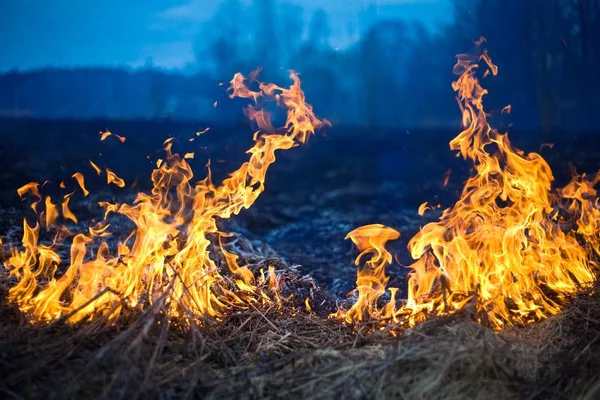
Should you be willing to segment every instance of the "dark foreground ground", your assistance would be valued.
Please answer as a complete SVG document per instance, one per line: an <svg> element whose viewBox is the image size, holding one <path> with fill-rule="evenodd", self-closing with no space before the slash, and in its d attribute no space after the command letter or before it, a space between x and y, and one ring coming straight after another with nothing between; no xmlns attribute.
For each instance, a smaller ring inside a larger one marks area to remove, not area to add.
<svg viewBox="0 0 600 400"><path fill-rule="evenodd" d="M72 398L137 396L159 398L211 395L215 397L295 397L506 398L565 397L569 394L594 397L600 389L596 383L600 332L600 300L594 291L575 300L564 315L532 327L517 329L498 335L461 317L427 323L399 341L384 333L366 336L322 317L354 287L356 252L344 235L358 226L379 222L401 231L402 238L389 246L398 261L390 266L391 286L403 287L409 259L405 245L422 225L438 216L433 211L420 218L416 210L423 201L450 207L470 167L448 150L448 142L457 132L371 131L336 128L312 138L308 144L280 154L269 172L265 192L253 207L230 220L228 227L298 272L286 278L298 285L320 285L325 306L320 313L292 317L272 312L239 314L208 332L149 334L130 357L130 343L136 341L143 318L112 331L63 327L41 329L24 325L18 313L5 302L6 284L0 292L1 312L0 359L0 396ZM210 157L216 181L246 160L245 150L251 146L251 129L213 129L198 138L194 134L207 126L195 123L99 121L0 121L0 233L5 243L17 243L25 206L17 199L16 188L30 181L67 181L76 170L85 174L88 190L119 202L148 187L150 170L161 154L162 141L170 136L175 137L174 151L196 153L191 163L199 180L205 176L205 163ZM569 164L581 171L594 172L600 165L600 142L593 133L553 138L554 148L544 147L541 154L550 162L559 183L567 181ZM112 169L135 188L120 189L97 180L87 160ZM538 135L518 132L511 135L514 144L527 151L539 151L544 139ZM112 137L100 143L98 132L107 129L128 139L123 145ZM72 210L85 219L89 201L77 207L74 199ZM444 175L451 169L449 184L444 188Z"/></svg>

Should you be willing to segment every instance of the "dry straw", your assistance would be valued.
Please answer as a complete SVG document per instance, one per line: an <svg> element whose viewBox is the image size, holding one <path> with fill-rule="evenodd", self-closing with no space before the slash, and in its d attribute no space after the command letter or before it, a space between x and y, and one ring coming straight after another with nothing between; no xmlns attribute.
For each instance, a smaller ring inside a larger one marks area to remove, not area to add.
<svg viewBox="0 0 600 400"><path fill-rule="evenodd" d="M281 260L242 237L237 237L236 248L257 270L268 264L277 265L283 304L267 304L234 312L221 321L199 320L190 314L186 324L171 319L163 310L165 302L174 301L168 295L142 311L133 311L111 326L100 320L73 326L58 322L43 327L26 324L17 309L5 300L10 281L0 276L0 392L4 398L224 398L335 398L352 399L375 398L437 399L472 398L597 398L600 394L600 362L597 355L600 350L600 297L595 288L576 297L562 313L543 322L496 332L474 322L468 308L450 317L436 317L395 337L384 331L369 332L366 325L352 328L326 316L335 308L335 300L306 277L302 277ZM312 312L305 311L305 296L311 298Z"/></svg>

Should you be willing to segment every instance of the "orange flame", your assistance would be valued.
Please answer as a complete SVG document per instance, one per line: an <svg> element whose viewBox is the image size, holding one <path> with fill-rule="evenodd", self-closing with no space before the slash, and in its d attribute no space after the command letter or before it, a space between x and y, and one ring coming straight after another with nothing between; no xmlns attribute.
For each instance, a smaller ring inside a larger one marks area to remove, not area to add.
<svg viewBox="0 0 600 400"><path fill-rule="evenodd" d="M77 172L71 176L74 178L82 190L84 194L84 196L86 196L90 193L89 192L85 187L84 182L84 177L81 173Z"/></svg>
<svg viewBox="0 0 600 400"><path fill-rule="evenodd" d="M377 309L377 301L384 293L389 278L385 274L385 269L392 261L392 254L385 249L385 244L390 240L398 239L401 235L396 230L379 224L373 224L357 228L348 234L345 239L351 239L361 252L355 261L356 266L360 265L361 260L368 255L372 256L357 274L357 289L359 296L357 301L347 312L340 310L334 315L343 319L347 322L355 321L360 322L367 319L381 316L386 319L388 312L393 310L386 306L383 313ZM389 305L394 305L396 289L392 288L391 293L391 299Z"/></svg>
<svg viewBox="0 0 600 400"><path fill-rule="evenodd" d="M90 160L89 161L89 162L93 169L94 169L98 176L101 175L102 171L101 170L95 163Z"/></svg>
<svg viewBox="0 0 600 400"><path fill-rule="evenodd" d="M117 138L121 143L125 143L126 139L125 137L115 134L107 130L107 131L98 133L100 134L100 140L103 141L109 137L109 136L113 136Z"/></svg>
<svg viewBox="0 0 600 400"><path fill-rule="evenodd" d="M454 72L460 77L452 85L458 96L464 130L450 142L450 148L473 162L475 174L466 181L460 198L454 206L444 211L439 221L427 224L411 240L408 247L414 259L408 281L408 298L405 305L393 313L394 320L404 317L404 323L411 325L431 315L449 314L469 304L473 306L477 320L498 329L508 325L529 323L558 313L566 298L593 282L597 267L592 254L600 254L600 211L594 185L600 181L600 174L593 179L577 178L556 196L551 189L553 178L549 165L538 153L526 154L512 146L506 134L501 134L489 125L483 105L483 98L487 93L475 75L481 61L487 67L484 76L497 74L498 70L482 46L484 39L477 41L477 54L458 54ZM576 229L567 229L554 219L556 209L566 209L566 214L577 218ZM384 287L387 279L382 273L375 276L379 287ZM378 318L391 318L388 310L374 314ZM428 206L425 202L418 211L422 214ZM353 316L351 321L360 321L362 315ZM577 238L583 238L587 244L582 247ZM360 295L357 304L367 302Z"/></svg>
<svg viewBox="0 0 600 400"><path fill-rule="evenodd" d="M125 187L125 183L123 179L117 176L113 171L108 168L105 168L105 169L107 176L107 183L110 184L112 183L121 188Z"/></svg>
<svg viewBox="0 0 600 400"><path fill-rule="evenodd" d="M480 60L494 76L498 71L485 50L481 49L484 39L477 42L478 55L459 55L454 71L460 77L453 83L463 115L462 122L465 129L450 142L450 148L473 161L475 173L465 184L460 198L454 206L444 212L439 222L428 224L409 242L409 250L417 262L412 265L408 285L408 300L405 309L415 316L421 311L438 315L462 308L469 301L473 301L478 320L486 322L497 329L516 323L526 323L545 318L558 312L566 297L594 280L593 265L588 254L572 232L563 232L558 224L552 222L550 216L557 201L551 192L552 172L545 160L537 153L527 154L512 147L507 135L500 133L489 125L483 105L483 98L487 92L479 83L476 73Z"/></svg>
<svg viewBox="0 0 600 400"><path fill-rule="evenodd" d="M221 239L222 234L217 227L217 219L226 219L251 206L263 191L267 169L275 160L275 151L289 149L297 143L304 143L315 130L329 124L326 120L318 119L304 97L297 74L291 73L293 84L287 89L271 84L260 84L257 91L250 88L256 78L256 73L247 78L236 73L229 90L230 97L250 98L255 102L245 110L249 118L258 124L259 130L255 135L255 144L248 152L251 158L218 186L214 185L209 172L206 178L192 185L193 172L185 159L171 152L171 140L165 143L166 160L152 172L153 187L150 193L139 193L133 205L99 202L105 210L105 218L113 213L124 215L136 225L135 230L112 251L106 242L96 240L110 235L108 222L104 221L88 228L89 234L78 233L72 240L70 259L67 270L59 277L55 274L62 261L54 245L43 245L38 242L39 226L24 222L23 250L11 249L11 256L5 265L18 282L9 292L9 297L34 323L61 319L73 322L102 316L112 322L128 309L143 307L149 303L162 302L168 315L200 318L207 315L218 318L234 307L247 307L248 303L280 301L277 291L280 286L273 267L269 267L268 280L262 275L257 281L248 267L238 265L237 256L227 251L222 243L220 247L233 281L225 278L222 270L211 256L211 238ZM285 127L276 129L272 126L261 104L272 99L288 111ZM54 224L58 211L46 197L46 226ZM20 195L31 194L40 200L38 185L31 183L18 190ZM106 168L108 180L120 186L119 178ZM74 215L68 211L68 196L62 212L70 220ZM256 284L268 285L264 292ZM96 245L95 258L89 249Z"/></svg>

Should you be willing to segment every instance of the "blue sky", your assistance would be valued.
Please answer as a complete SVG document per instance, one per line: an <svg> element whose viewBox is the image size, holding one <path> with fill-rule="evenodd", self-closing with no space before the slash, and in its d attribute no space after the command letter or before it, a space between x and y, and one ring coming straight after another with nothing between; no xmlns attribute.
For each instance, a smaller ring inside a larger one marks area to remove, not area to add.
<svg viewBox="0 0 600 400"><path fill-rule="evenodd" d="M203 22L209 20L219 5L220 0L5 0L0 2L0 72L15 68L28 69L50 66L116 65L141 66L150 58L156 66L167 68L180 68L194 61L193 43ZM451 11L450 0L279 0L301 5L305 12L304 18L308 19L316 9L322 8L327 12L332 31L332 43L341 47L350 44L357 36L359 21L365 17L365 11L371 6L377 16L412 19L417 19L434 28L438 24L448 20Z"/></svg>

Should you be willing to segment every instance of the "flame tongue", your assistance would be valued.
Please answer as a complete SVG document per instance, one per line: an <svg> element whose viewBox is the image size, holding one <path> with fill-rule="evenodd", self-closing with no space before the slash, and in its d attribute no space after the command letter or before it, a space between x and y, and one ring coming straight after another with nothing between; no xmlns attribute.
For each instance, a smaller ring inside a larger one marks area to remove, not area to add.
<svg viewBox="0 0 600 400"><path fill-rule="evenodd" d="M397 239L401 236L396 230L379 224L372 224L355 229L347 235L346 239L350 238L361 252L354 263L358 266L364 257L370 255L370 259L366 261L365 266L359 271L357 279L357 289L359 296L357 302L346 312L339 310L336 316L344 319L348 322L355 321L359 322L373 317L388 318L392 316L390 312L380 312L377 307L377 301L384 293L389 278L385 274L385 269L392 261L392 254L385 249L386 242ZM395 300L393 290L389 305L393 306ZM393 308L385 307L386 311L393 311Z"/></svg>
<svg viewBox="0 0 600 400"><path fill-rule="evenodd" d="M167 311L171 316L218 317L231 307L242 306L249 302L270 301L270 297L258 287L250 269L237 265L237 257L221 247L229 272L235 277L233 286L222 275L219 267L210 256L211 236L221 235L216 225L216 218L228 218L251 206L264 189L267 168L275 161L275 151L289 149L298 142L303 143L317 129L329 123L325 120L319 120L305 101L297 74L291 73L293 84L289 89L261 84L256 92L249 87L256 79L255 73L248 79L237 73L231 83L230 96L253 99L254 105L247 109L247 115L259 125L259 131L255 136L255 144L248 152L251 158L216 187L209 176L192 187L193 172L185 159L171 152L172 141L165 141L166 161L159 164L152 174L153 189L150 194L140 192L133 205L101 203L107 214L117 213L128 217L136 226L128 239L119 244L115 254L111 255L107 244L102 241L95 258L90 260L89 248L96 237L110 236L108 224L100 224L89 229L91 235L77 234L73 240L69 267L59 279L55 274L61 260L54 245L46 246L38 244L39 227L24 223L23 250L14 249L6 265L19 282L10 290L9 297L34 321L49 321L62 317L74 322L93 316L103 316L110 320L116 319L124 309L164 300L168 293ZM260 102L274 100L288 112L285 128L275 129ZM46 226L54 226L59 216L58 209L47 199ZM32 193L38 200L33 207L41 200L37 184L28 184L18 191L20 195ZM106 168L108 182L124 186L124 181ZM270 268L269 290L276 290L277 284L273 269ZM65 203L63 217L75 219ZM78 174L80 186L83 190L83 176Z"/></svg>

